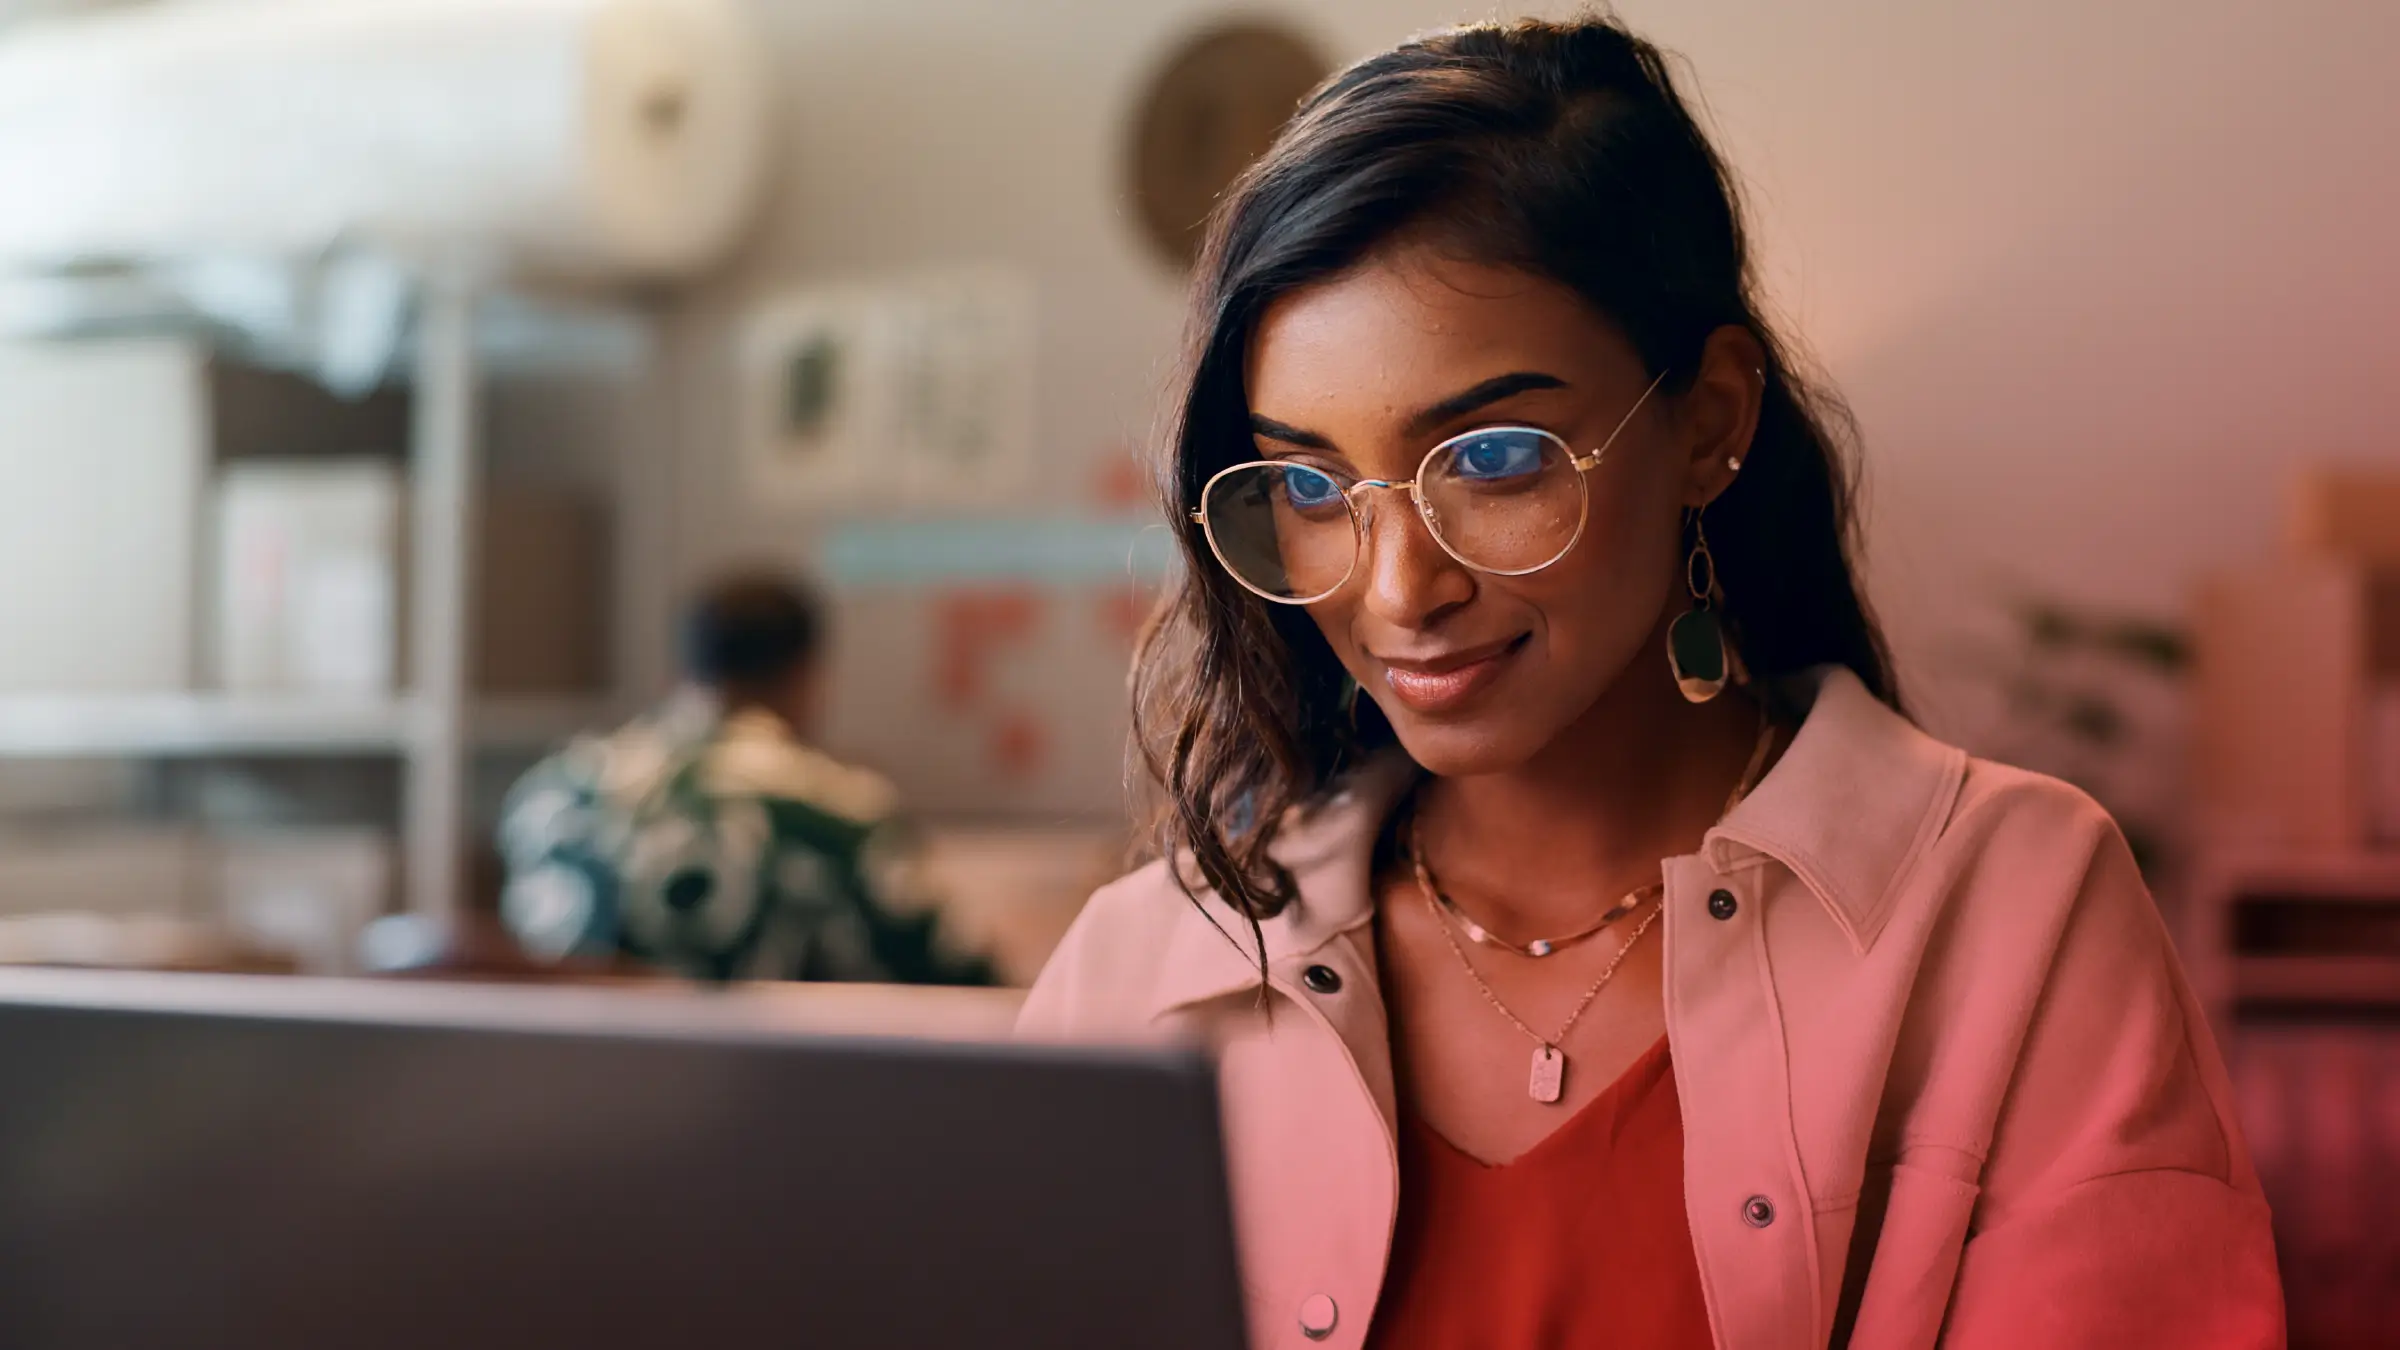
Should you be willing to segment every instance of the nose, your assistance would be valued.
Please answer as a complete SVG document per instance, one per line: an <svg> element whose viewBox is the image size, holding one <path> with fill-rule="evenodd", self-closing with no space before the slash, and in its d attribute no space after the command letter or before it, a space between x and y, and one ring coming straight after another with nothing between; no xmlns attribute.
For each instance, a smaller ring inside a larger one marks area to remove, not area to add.
<svg viewBox="0 0 2400 1350"><path fill-rule="evenodd" d="M1440 613L1472 597L1476 584L1468 570L1441 547L1405 486L1367 494L1361 545L1366 586L1363 602L1369 612L1382 621L1403 628L1421 628Z"/></svg>

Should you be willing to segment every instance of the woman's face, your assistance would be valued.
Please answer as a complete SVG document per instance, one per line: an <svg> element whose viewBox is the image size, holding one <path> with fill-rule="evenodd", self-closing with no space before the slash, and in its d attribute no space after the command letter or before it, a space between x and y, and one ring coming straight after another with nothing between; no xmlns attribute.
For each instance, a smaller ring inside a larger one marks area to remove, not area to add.
<svg viewBox="0 0 2400 1350"><path fill-rule="evenodd" d="M1400 490L1359 493L1366 514L1362 554L1348 582L1307 609L1343 665L1386 716L1418 764L1438 775L1500 772L1524 764L1576 724L1638 657L1658 662L1660 686L1669 688L1662 644L1653 641L1664 617L1686 605L1679 525L1686 505L1698 505L1717 493L1732 474L1717 451L1735 435L1746 448L1751 416L1743 386L1704 379L1685 400L1670 399L1662 387L1624 426L1598 466L1587 473L1588 517L1580 539L1547 569L1511 578L1470 569L1444 551ZM1605 442L1652 382L1632 345L1603 317L1565 287L1504 268L1455 261L1421 246L1402 246L1342 275L1282 297L1265 315L1249 353L1246 387L1258 457L1297 460L1356 478L1407 482L1434 445L1478 426L1530 426L1554 433L1579 457ZM1714 338L1707 367L1743 362Z"/></svg>

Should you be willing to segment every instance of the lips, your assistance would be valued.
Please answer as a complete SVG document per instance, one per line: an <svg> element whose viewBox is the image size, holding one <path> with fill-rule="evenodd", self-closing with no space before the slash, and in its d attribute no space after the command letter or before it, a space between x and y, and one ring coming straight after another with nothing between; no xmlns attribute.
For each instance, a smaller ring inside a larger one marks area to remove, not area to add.
<svg viewBox="0 0 2400 1350"><path fill-rule="evenodd" d="M1411 659L1380 657L1386 683L1399 703L1420 714L1437 714L1464 705L1499 678L1528 639L1525 634L1499 642Z"/></svg>

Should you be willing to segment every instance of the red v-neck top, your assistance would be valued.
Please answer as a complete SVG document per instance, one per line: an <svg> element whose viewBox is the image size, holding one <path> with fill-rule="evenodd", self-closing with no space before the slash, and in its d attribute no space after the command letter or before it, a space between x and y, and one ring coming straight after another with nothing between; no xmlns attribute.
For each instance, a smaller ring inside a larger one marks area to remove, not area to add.
<svg viewBox="0 0 2400 1350"><path fill-rule="evenodd" d="M1410 1111L1402 1111L1400 1208L1383 1296L1366 1342L1370 1350L1599 1350L1707 1350L1712 1342L1683 1198L1681 1113L1664 1037L1615 1082L1526 1154L1494 1167L1463 1153Z"/></svg>

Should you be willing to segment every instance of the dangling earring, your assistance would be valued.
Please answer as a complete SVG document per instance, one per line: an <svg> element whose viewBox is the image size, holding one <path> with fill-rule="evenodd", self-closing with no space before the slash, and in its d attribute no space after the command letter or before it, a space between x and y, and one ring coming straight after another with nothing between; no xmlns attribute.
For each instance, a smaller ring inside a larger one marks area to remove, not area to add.
<svg viewBox="0 0 2400 1350"><path fill-rule="evenodd" d="M1698 509L1689 515L1695 542L1687 560L1686 580L1694 606L1671 623L1667 642L1670 665L1680 691L1691 703L1705 703L1719 696L1730 679L1732 665L1721 621L1714 607L1717 578Z"/></svg>

